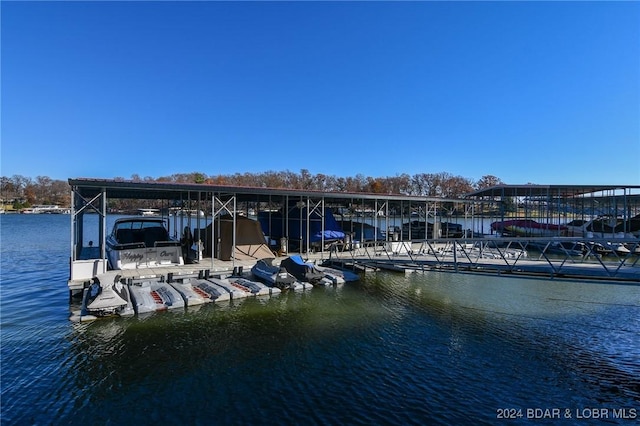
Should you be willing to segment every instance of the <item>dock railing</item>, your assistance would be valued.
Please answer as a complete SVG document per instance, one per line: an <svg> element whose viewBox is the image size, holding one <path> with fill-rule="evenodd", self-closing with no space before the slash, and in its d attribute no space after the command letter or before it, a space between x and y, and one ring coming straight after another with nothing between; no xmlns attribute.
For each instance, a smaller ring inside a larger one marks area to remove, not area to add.
<svg viewBox="0 0 640 426"><path fill-rule="evenodd" d="M388 241L364 243L346 250L334 250L330 255L331 260L359 264L363 266L410 270L426 270L435 269L452 271L512 273L573 278L621 279L640 283L640 238L586 238L564 237L551 238L547 237L492 237L490 238L462 238L448 239L444 238L412 241Z"/></svg>

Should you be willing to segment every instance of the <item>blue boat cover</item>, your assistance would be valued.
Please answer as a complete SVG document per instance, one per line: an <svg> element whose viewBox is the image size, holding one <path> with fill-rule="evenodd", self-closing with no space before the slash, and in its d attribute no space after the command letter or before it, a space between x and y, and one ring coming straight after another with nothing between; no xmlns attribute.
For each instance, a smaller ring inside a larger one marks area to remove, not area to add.
<svg viewBox="0 0 640 426"><path fill-rule="evenodd" d="M300 255L291 255L290 258L292 260L296 263L303 266L307 266L305 262Z"/></svg>
<svg viewBox="0 0 640 426"><path fill-rule="evenodd" d="M287 211L288 223L286 227L282 210L275 212L259 212L258 219L265 234L276 240L286 236L290 241L301 240L305 243L307 235L307 210L305 206L301 209L294 205ZM313 243L323 241L344 240L345 234L333 215L331 208L324 208L324 232L323 229L323 218L320 216L319 209L314 209L309 218L309 242ZM288 229L288 236L284 231Z"/></svg>

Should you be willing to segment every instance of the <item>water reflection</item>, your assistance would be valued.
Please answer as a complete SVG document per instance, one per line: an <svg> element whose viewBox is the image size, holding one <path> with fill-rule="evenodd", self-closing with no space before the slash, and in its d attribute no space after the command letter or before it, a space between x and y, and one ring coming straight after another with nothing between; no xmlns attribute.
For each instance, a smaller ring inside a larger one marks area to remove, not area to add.
<svg viewBox="0 0 640 426"><path fill-rule="evenodd" d="M267 299L248 299L240 303L207 305L196 311L188 310L179 314L166 312L145 317L108 319L74 326L73 346L77 387L83 389L91 389L82 405L90 406L96 404L123 405L125 396L113 392L125 390L126 397L151 397L168 392L167 387L187 385L189 389L204 389L217 399L214 405L240 410L246 397L239 399L231 398L224 390L237 394L237 386L246 387L247 395L253 394L251 388L256 384L266 387L265 399L269 400L274 397L286 400L298 384L295 371L301 368L312 368L316 363L325 364L331 353L314 354L322 345L323 339L334 339L342 333L349 334L363 325L370 327L389 313L375 304L351 303L341 306L334 301L344 299L342 293L350 291L357 301L360 297L354 290L338 288L317 291L313 293L291 293ZM101 420L113 420L121 417L110 410ZM246 378L257 377L257 383ZM174 395L179 400L186 396ZM204 406L212 407L209 400Z"/></svg>
<svg viewBox="0 0 640 426"><path fill-rule="evenodd" d="M461 355L470 336L497 339L544 362L548 363L597 387L603 394L600 399L614 400L619 394L640 401L640 295L638 287L610 284L594 284L523 279L507 280L499 278L457 274L453 276L429 274L427 275L391 276L384 280L375 280L369 288L384 298L404 301L442 325L450 327L449 355L455 357ZM474 341L473 350L478 348Z"/></svg>
<svg viewBox="0 0 640 426"><path fill-rule="evenodd" d="M101 424L167 422L194 424L420 424L495 423L497 407L637 407L640 396L638 381L640 374L640 287L439 273L407 276L389 273L369 274L358 284L227 304L213 304L141 317L108 319L87 323L70 323L68 311L79 308L67 299L69 218L50 217L2 218L1 300L2 424Z"/></svg>
<svg viewBox="0 0 640 426"><path fill-rule="evenodd" d="M114 319L74 325L69 339L73 355L73 387L86 397L77 400L75 420L100 422L182 420L197 424L214 415L222 423L255 423L257 419L270 419L270 423L313 422L360 424L383 423L448 423L470 418L492 422L497 407L565 406L569 408L608 403L620 406L638 401L639 354L637 289L630 287L581 287L563 283L511 280L447 274L410 275L376 274L353 286L302 293L293 293L265 299L245 299L242 304L210 305L180 313L163 313L141 318ZM162 407L161 412L131 412L133 400ZM199 407L194 411L183 407Z"/></svg>

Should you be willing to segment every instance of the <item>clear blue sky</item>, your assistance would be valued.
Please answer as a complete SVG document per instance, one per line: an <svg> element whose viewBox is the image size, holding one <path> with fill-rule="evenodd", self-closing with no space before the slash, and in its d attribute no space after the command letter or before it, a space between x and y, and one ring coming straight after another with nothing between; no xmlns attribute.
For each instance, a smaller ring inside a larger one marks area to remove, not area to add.
<svg viewBox="0 0 640 426"><path fill-rule="evenodd" d="M129 178L134 174L156 178L177 173L202 172L209 175L308 169L312 174L381 176L446 172L474 180L493 174L509 184L640 184L640 2L41 2L1 2L2 139L0 175L46 176L65 180L70 177Z"/></svg>

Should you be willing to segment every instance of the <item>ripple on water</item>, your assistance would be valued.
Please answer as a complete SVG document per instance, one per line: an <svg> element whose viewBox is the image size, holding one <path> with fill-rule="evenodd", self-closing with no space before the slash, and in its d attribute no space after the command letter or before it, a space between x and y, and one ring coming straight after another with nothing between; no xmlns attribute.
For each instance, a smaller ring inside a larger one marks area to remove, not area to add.
<svg viewBox="0 0 640 426"><path fill-rule="evenodd" d="M45 256L32 253L42 242L29 242L21 252L17 243L7 250L7 232L2 218L1 294L2 298L2 424L70 424L144 423L173 421L190 424L272 424L407 424L495 423L496 408L612 406L627 407L639 401L638 383L640 360L640 287L433 273L407 276L387 273L369 274L359 283L334 289L203 307L136 318L107 319L90 323L70 323L66 282L68 271L68 225L55 224L64 234L41 241L61 241L62 250L53 249Z"/></svg>

